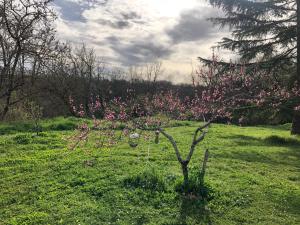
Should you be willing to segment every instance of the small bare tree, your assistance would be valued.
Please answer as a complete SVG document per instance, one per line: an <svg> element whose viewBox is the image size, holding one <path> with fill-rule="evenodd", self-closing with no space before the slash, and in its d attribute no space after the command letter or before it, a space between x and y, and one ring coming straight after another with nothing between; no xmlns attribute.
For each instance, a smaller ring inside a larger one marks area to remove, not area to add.
<svg viewBox="0 0 300 225"><path fill-rule="evenodd" d="M205 137L208 132L208 129L211 123L212 122L208 122L201 126L199 127L195 130L191 145L190 144L189 152L186 158L184 159L181 154L176 142L175 139L162 128L157 128L157 132L158 130L163 136L167 138L170 143L171 143L176 155L178 161L181 165L182 172L184 179L183 187L187 190L189 187L189 177L188 166L195 151L197 145L204 140ZM205 154L201 174L202 172L202 179L204 179L205 170L206 166L206 163L208 159L208 151L206 150Z"/></svg>
<svg viewBox="0 0 300 225"><path fill-rule="evenodd" d="M24 108L27 114L27 119L28 119L34 123L34 131L36 134L38 136L42 130L41 122L42 114L43 116L43 111L42 107L35 103L36 102L30 101L25 101L24 106Z"/></svg>
<svg viewBox="0 0 300 225"><path fill-rule="evenodd" d="M157 86L156 87L157 81L158 79L161 75L163 71L162 66L162 62L158 61L157 61L145 65L145 72L144 76L146 81L148 84L148 92L152 93L153 94L156 92Z"/></svg>

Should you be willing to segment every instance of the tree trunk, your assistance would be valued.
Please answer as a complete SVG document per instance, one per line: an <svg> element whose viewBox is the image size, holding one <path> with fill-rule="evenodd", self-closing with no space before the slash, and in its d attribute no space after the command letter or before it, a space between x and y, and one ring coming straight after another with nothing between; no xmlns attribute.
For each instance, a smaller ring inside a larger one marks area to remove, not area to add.
<svg viewBox="0 0 300 225"><path fill-rule="evenodd" d="M300 84L300 0L297 0L297 71L296 80L298 83L299 86ZM292 128L291 133L294 134L300 134L300 114L296 112L294 114Z"/></svg>
<svg viewBox="0 0 300 225"><path fill-rule="evenodd" d="M159 142L159 135L160 133L158 129L156 132L155 130L155 144L158 144Z"/></svg>
<svg viewBox="0 0 300 225"><path fill-rule="evenodd" d="M184 175L184 181L183 185L184 191L188 191L189 184L188 171L188 163L184 162L182 164L181 162L183 177Z"/></svg>
<svg viewBox="0 0 300 225"><path fill-rule="evenodd" d="M209 151L207 148L204 154L204 157L201 171L201 175L200 179L201 185L204 185L204 180L206 169L207 162L209 157Z"/></svg>
<svg viewBox="0 0 300 225"><path fill-rule="evenodd" d="M296 134L300 134L300 114L295 112L293 119L292 126L291 134L295 135Z"/></svg>
<svg viewBox="0 0 300 225"><path fill-rule="evenodd" d="M6 106L5 106L3 111L2 112L0 117L0 121L4 121L4 120L9 108Z"/></svg>
<svg viewBox="0 0 300 225"><path fill-rule="evenodd" d="M9 110L10 101L11 97L11 93L9 93L5 101L5 105L2 112L0 117L0 121L4 121L5 117Z"/></svg>

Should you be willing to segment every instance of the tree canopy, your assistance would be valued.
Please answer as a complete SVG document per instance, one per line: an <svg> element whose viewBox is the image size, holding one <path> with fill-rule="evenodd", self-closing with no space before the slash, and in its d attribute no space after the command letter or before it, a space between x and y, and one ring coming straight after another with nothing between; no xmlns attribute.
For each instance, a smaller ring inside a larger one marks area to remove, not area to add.
<svg viewBox="0 0 300 225"><path fill-rule="evenodd" d="M210 3L215 7L222 9L224 13L224 17L212 18L213 23L222 27L227 26L232 30L231 37L225 37L219 43L219 47L233 51L240 55L242 62L250 64L259 61L259 65L265 68L282 68L295 64L297 57L297 5L295 0L265 0L261 1L253 0L210 0ZM206 59L200 58L202 60L208 62Z"/></svg>

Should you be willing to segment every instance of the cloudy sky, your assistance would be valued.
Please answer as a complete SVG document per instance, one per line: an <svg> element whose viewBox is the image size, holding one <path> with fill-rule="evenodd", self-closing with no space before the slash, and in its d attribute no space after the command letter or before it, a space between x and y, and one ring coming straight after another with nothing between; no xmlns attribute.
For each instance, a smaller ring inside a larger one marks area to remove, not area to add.
<svg viewBox="0 0 300 225"><path fill-rule="evenodd" d="M54 0L55 7L58 11L59 17L57 24L58 35L60 39L66 40L77 44L84 43L96 50L97 54L109 65L126 68L130 66L141 65L149 62L158 61L162 62L165 73L164 78L171 80L176 83L189 82L192 69L192 65L197 66L197 56L202 56L209 57L212 52L211 47L224 36L228 35L225 30L221 30L217 27L213 27L207 18L220 15L220 12L208 5L207 0L89 0Z"/></svg>

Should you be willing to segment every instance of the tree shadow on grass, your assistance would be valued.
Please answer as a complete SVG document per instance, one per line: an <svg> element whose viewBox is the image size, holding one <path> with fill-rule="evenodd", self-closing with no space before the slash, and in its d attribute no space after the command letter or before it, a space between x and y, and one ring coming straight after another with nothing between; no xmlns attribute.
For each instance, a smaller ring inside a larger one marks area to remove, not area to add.
<svg viewBox="0 0 300 225"><path fill-rule="evenodd" d="M206 200L200 200L192 199L188 197L182 197L181 201L180 216L179 221L177 222L181 222L182 225L187 224L187 220L189 217L199 222L201 221L204 224L211 224L210 213L208 209L207 208Z"/></svg>
<svg viewBox="0 0 300 225"><path fill-rule="evenodd" d="M299 151L300 149L300 140L296 138L283 137L275 135L271 135L266 137L267 138L260 138L251 136L243 135L231 135L227 136L223 136L220 138L226 139L230 139L236 144L242 146L259 146L278 147L299 147Z"/></svg>
<svg viewBox="0 0 300 225"><path fill-rule="evenodd" d="M265 128L275 130L286 131L290 131L292 126L292 124L290 123L285 123L287 124L275 125L261 125L255 126L261 128Z"/></svg>
<svg viewBox="0 0 300 225"><path fill-rule="evenodd" d="M272 165L268 167L275 170L279 173L286 173L284 166L293 167L297 172L300 167L300 140L296 138L284 137L273 135L263 138L259 138L251 136L241 135L226 136L237 144L237 147L232 151L216 153L216 157L237 160L244 162L263 163ZM299 212L300 204L300 196L297 191L292 189L288 190L278 184L277 190L272 188L264 193L274 202L277 202L276 207L291 214L296 214ZM248 146L254 146L259 148L245 148ZM298 180L298 176L293 179ZM289 177L285 178L289 180ZM240 145L241 149L238 148Z"/></svg>
<svg viewBox="0 0 300 225"><path fill-rule="evenodd" d="M186 225L195 224L196 221L197 223L198 224L203 224L208 225L212 224L210 216L210 211L207 207L207 202L206 200L194 198L193 196L180 196L179 199L180 203L179 207L179 211L178 215L173 221L169 223L165 223L164 225Z"/></svg>
<svg viewBox="0 0 300 225"><path fill-rule="evenodd" d="M171 218L171 222L163 223L166 225L179 225L196 224L192 222L195 221L199 224L211 224L210 219L209 210L207 209L207 205L208 201L212 199L214 195L213 189L209 186L205 184L199 184L194 181L193 177L191 172L190 181L190 188L189 192L184 192L182 188L182 182L178 183L178 187L174 188L178 194L174 200L174 205L178 211L175 218ZM163 179L161 174L157 173L153 168L152 170L148 170L142 171L139 174L125 178L122 183L122 187L133 190L137 190L144 191L141 193L149 193L148 197L151 196L150 198L156 198L162 193L166 193L170 191L167 187L166 180ZM142 216L137 219L135 224L144 224L149 222L147 217ZM193 174L194 176L199 175L197 174ZM150 206L155 207L154 204ZM160 201L164 201L162 198ZM200 189L200 185L202 185Z"/></svg>
<svg viewBox="0 0 300 225"><path fill-rule="evenodd" d="M266 163L274 165L279 165L279 164L291 166L300 167L300 140L293 138L286 138L274 135L263 138L259 138L250 136L242 135L233 135L231 136L227 136L222 138L229 138L238 146L244 147L247 146L257 147L261 147L261 150L242 150L219 153L217 155L223 158L235 159L248 162L255 162ZM281 150L270 151L264 147L284 147L284 150L280 149ZM260 151L264 149L266 151Z"/></svg>
<svg viewBox="0 0 300 225"><path fill-rule="evenodd" d="M294 190L291 189L287 191L282 193L276 193L277 197L275 200L277 203L277 207L279 207L282 211L286 211L292 214L299 216L300 202L300 198L299 191L297 192ZM274 199L274 196L270 195L270 198Z"/></svg>

